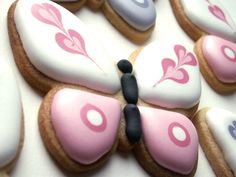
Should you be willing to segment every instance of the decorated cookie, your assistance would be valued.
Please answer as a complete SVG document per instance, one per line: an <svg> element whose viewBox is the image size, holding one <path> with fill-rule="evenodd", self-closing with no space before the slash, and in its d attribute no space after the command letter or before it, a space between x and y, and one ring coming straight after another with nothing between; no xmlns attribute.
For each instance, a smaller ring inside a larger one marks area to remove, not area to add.
<svg viewBox="0 0 236 177"><path fill-rule="evenodd" d="M236 3L234 0L222 1L222 3L218 0L195 0L191 1L187 0L171 0L172 8L177 20L182 28L192 39L196 41L202 36L206 34L210 34L219 36L226 39L236 42L236 19L235 12Z"/></svg>
<svg viewBox="0 0 236 177"><path fill-rule="evenodd" d="M236 118L235 120L236 115L226 110L218 108L206 108L199 111L196 115L193 120L195 126L198 132L199 138L200 143L207 158L212 167L212 168L215 173L217 177L225 176L230 177L234 177L236 173L236 157L235 150L236 140Z"/></svg>
<svg viewBox="0 0 236 177"><path fill-rule="evenodd" d="M146 103L159 106L168 109L177 109L186 115L190 117L197 109L201 93L201 89L200 76L198 62L194 54L191 49L183 45L178 42L171 42L165 41L160 40L160 41L153 42L148 45L140 50L137 50L130 58L134 63L134 73L137 79L139 87L139 95L141 99Z"/></svg>
<svg viewBox="0 0 236 177"><path fill-rule="evenodd" d="M139 87L143 90L142 78L137 73L145 73L137 66L145 59L142 55L149 47L145 47L140 53L140 58L136 58L137 65L134 71L131 63L127 60L122 60L117 64L106 54L100 43L96 44L96 40L82 22L67 10L53 2L45 0L18 0L10 7L8 15L8 27L12 50L18 67L24 77L32 87L46 95L41 105L39 113L39 127L41 135L46 147L56 161L67 170L78 173L85 172L103 165L118 148L124 151L132 150L140 163L148 173L155 177L164 175L168 177L177 176L192 177L195 172L197 163L198 139L196 131L190 120L184 115L176 112L157 109L163 106L169 109L180 108L193 109L186 106L187 102L194 107L198 102L198 98L187 98L183 96L183 102L180 98L172 98L176 103L171 104L171 97L158 100L160 96L154 96L160 93L154 87L163 84L161 88L167 88L168 84L177 88L175 95L181 91L185 92L189 91L182 85L187 83L187 87L192 87L192 78L194 76L197 89L199 80L198 65L194 55L183 46L178 44L171 46L170 51L162 54L164 63L162 75L158 74L151 86L147 84L156 100L151 102L144 96L139 94ZM199 97L200 93L194 90L194 97ZM165 143L162 138L157 138L157 134L165 138ZM161 63L155 63L158 67L162 67ZM145 104L139 98L147 100ZM180 158L180 154L184 155L185 159ZM144 89L144 95L149 91ZM32 28L27 28L30 23ZM151 124L156 126L150 127ZM168 90L165 94L169 94ZM190 115L189 111L186 115Z"/></svg>
<svg viewBox="0 0 236 177"><path fill-rule="evenodd" d="M156 19L156 13L154 4L152 0L118 0L120 1L114 0L87 0L87 5L92 9L97 9L95 10L101 9L104 14L109 21L124 35L133 42L138 43L142 43L147 40L150 36L154 28ZM72 11L78 10L85 1L79 1L59 0L59 4L60 4ZM74 7L73 4L80 4L77 10L75 5Z"/></svg>
<svg viewBox="0 0 236 177"><path fill-rule="evenodd" d="M236 73L235 69L236 65L236 44L232 42L216 36L209 35L204 37L203 37L196 43L195 48L195 52L199 59L201 68L201 71L206 80L213 89L220 93L230 93L236 90Z"/></svg>
<svg viewBox="0 0 236 177"><path fill-rule="evenodd" d="M23 136L23 121L22 116L23 116L19 90L14 76L11 70L2 58L0 58L0 80L1 84L0 89L0 115L1 113L0 120L0 176L6 175L11 169L15 163L19 156L22 147L24 134Z"/></svg>

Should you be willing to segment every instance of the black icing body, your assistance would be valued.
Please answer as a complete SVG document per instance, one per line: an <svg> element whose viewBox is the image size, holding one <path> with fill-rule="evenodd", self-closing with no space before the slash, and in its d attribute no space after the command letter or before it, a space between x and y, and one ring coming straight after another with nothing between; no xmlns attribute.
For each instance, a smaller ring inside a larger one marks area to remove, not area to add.
<svg viewBox="0 0 236 177"><path fill-rule="evenodd" d="M123 110L126 123L126 135L130 143L135 144L133 143L138 143L142 135L141 119L139 110L137 106L135 105L137 104L139 95L138 94L138 87L137 82L135 77L132 73L133 68L131 63L127 60L121 60L117 65L119 69L122 73L124 73L121 78L121 82L122 92L125 99L128 104L125 106L124 110Z"/></svg>
<svg viewBox="0 0 236 177"><path fill-rule="evenodd" d="M127 103L132 104L137 104L138 100L138 88L136 79L134 75L129 73L125 73L121 78L121 83L123 95Z"/></svg>
<svg viewBox="0 0 236 177"><path fill-rule="evenodd" d="M142 135L142 131L141 122L140 114L139 110L137 106L133 104L127 104L124 109L123 111L124 113L126 124L126 135L130 142L133 143L137 143L140 139Z"/></svg>

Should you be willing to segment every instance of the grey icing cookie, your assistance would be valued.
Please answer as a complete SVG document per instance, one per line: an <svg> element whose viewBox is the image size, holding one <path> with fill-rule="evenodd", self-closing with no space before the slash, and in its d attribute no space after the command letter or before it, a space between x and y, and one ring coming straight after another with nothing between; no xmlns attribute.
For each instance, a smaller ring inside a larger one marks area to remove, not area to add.
<svg viewBox="0 0 236 177"><path fill-rule="evenodd" d="M140 31L144 31L151 27L155 23L156 17L156 12L154 4L152 0L128 0L130 1L124 0L118 0L120 1L114 0L108 0L108 2L110 5L115 11L117 13L131 26L136 29Z"/></svg>

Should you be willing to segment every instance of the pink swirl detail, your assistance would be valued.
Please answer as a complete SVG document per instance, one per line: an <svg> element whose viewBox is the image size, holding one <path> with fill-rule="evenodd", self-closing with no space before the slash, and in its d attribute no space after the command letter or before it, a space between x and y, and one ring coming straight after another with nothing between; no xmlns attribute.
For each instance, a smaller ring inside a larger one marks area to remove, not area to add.
<svg viewBox="0 0 236 177"><path fill-rule="evenodd" d="M189 145L191 140L190 137L190 136L186 128L182 125L176 122L174 122L170 124L168 128L168 134L172 142L178 146L183 147L185 147ZM173 132L174 128L178 128L182 130L185 134L185 139L181 141L182 140L177 139Z"/></svg>
<svg viewBox="0 0 236 177"><path fill-rule="evenodd" d="M104 113L98 108L95 106L90 104L86 104L81 110L80 115L83 122L87 127L93 131L98 132L102 132L106 129L107 123L106 117ZM90 120L88 118L88 112L91 111L96 111L101 116L102 120L101 124L100 125L96 125L92 124Z"/></svg>
<svg viewBox="0 0 236 177"><path fill-rule="evenodd" d="M85 43L83 37L76 31L70 28L67 32L65 29L62 22L62 17L60 12L57 8L52 5L48 3L42 3L42 5L36 4L32 5L31 11L34 17L40 21L46 24L54 26L58 28L62 31L62 33L60 32L55 35L55 39L57 43L61 48L67 52L73 53L74 54L78 54L82 55L86 57L90 60L101 70L103 69L88 55L88 54L86 50Z"/></svg>
<svg viewBox="0 0 236 177"><path fill-rule="evenodd" d="M222 21L232 29L233 29L232 27L227 20L224 12L219 6L213 4L208 0L205 1L210 5L208 5L208 9L211 14L217 18Z"/></svg>
<svg viewBox="0 0 236 177"><path fill-rule="evenodd" d="M44 23L58 27L59 29L64 30L62 23L62 18L59 10L50 4L46 3L42 3L42 5L36 4L32 6L31 11L34 17L38 19L40 21Z"/></svg>
<svg viewBox="0 0 236 177"><path fill-rule="evenodd" d="M154 87L158 84L168 79L172 80L181 84L185 84L189 81L189 77L188 72L182 67L185 65L197 66L197 62L193 54L189 52L187 53L186 49L184 46L180 45L175 45L174 48L174 50L178 60L178 62L176 65L175 61L169 58L166 58L162 60L163 75L159 81L155 83Z"/></svg>

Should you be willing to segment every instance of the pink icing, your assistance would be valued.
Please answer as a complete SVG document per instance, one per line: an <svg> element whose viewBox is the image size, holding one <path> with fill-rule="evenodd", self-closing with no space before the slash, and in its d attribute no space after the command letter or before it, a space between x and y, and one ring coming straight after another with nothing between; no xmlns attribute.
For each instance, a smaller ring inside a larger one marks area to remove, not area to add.
<svg viewBox="0 0 236 177"><path fill-rule="evenodd" d="M57 137L65 152L74 160L82 164L90 164L95 162L110 150L114 143L120 123L121 111L121 107L118 101L114 99L94 94L72 89L62 89L56 93L53 99L51 110L51 114L52 124L55 130Z"/></svg>
<svg viewBox="0 0 236 177"><path fill-rule="evenodd" d="M193 125L189 119L181 114L174 112L167 111L163 110L144 107L139 107L141 114L142 125L144 138L145 143L150 154L155 161L160 165L168 169L178 173L186 175L190 173L194 167L197 158L198 146L198 138L197 133Z"/></svg>
<svg viewBox="0 0 236 177"><path fill-rule="evenodd" d="M232 83L236 82L236 44L216 36L211 36L211 35L205 37L202 44L202 48L203 54L212 71L220 81L227 83Z"/></svg>

